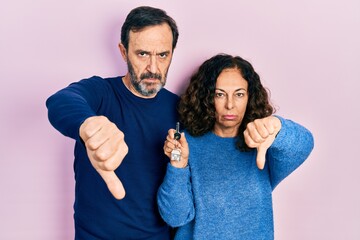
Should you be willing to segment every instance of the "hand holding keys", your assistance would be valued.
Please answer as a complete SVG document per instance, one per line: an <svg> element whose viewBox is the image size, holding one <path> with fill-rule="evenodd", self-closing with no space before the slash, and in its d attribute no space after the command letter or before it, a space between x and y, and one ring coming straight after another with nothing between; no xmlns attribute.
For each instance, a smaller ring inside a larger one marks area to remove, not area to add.
<svg viewBox="0 0 360 240"><path fill-rule="evenodd" d="M169 164L170 163L173 167L178 168L184 168L188 166L189 156L189 147L186 138L185 133L180 133L179 127L179 123L176 124L176 129L171 128L168 130L168 134L165 141L163 149L165 154L170 160Z"/></svg>

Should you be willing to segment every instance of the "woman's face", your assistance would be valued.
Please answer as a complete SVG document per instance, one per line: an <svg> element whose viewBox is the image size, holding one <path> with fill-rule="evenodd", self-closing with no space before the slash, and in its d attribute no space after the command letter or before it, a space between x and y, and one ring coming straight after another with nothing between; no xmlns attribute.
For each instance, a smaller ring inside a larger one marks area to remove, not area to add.
<svg viewBox="0 0 360 240"><path fill-rule="evenodd" d="M245 113L248 100L248 83L242 76L238 69L233 68L231 69L224 69L218 77L216 83L215 95L214 100L216 113L215 114L216 121L214 127L214 133L221 137L236 137Z"/></svg>

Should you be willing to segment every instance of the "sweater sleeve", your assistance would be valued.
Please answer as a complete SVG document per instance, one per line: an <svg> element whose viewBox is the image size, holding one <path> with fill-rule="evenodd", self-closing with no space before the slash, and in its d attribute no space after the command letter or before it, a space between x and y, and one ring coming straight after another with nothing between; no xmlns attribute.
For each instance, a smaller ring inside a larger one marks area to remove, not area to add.
<svg viewBox="0 0 360 240"><path fill-rule="evenodd" d="M76 83L72 83L67 87L57 92L48 98L46 102L46 105L48 109L48 117L51 124L64 135L72 138L76 140L80 140L79 133L79 129L82 123L88 118L96 115L96 110L101 102L102 95L101 92L105 91L102 79L98 77L92 77L92 78L83 80Z"/></svg>
<svg viewBox="0 0 360 240"><path fill-rule="evenodd" d="M173 167L169 162L166 174L163 182L158 190L157 199L160 214L166 223L173 227L177 227L185 225L193 219L195 215L195 211L194 206L190 178L190 171L189 166L182 169Z"/></svg>
<svg viewBox="0 0 360 240"><path fill-rule="evenodd" d="M273 189L284 179L303 163L307 159L311 152L314 146L314 141L313 136L309 130L302 126L290 120L287 120L277 116L280 120L282 124L282 127L277 136L275 140L271 146L268 150L267 155L267 160L269 164L270 176L272 188Z"/></svg>

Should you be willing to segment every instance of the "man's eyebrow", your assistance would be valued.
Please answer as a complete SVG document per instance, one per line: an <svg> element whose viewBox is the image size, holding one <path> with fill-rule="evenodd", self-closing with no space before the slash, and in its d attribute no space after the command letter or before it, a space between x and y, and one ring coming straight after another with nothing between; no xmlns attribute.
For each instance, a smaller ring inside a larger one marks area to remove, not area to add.
<svg viewBox="0 0 360 240"><path fill-rule="evenodd" d="M148 51L142 50L140 49L135 51L137 54L142 53L150 54L150 52Z"/></svg>
<svg viewBox="0 0 360 240"><path fill-rule="evenodd" d="M149 51L139 49L139 50L134 51L137 53L135 54L144 53L150 55L151 55L151 52ZM169 50L165 51L155 54L157 55L168 54L170 54L171 51Z"/></svg>
<svg viewBox="0 0 360 240"><path fill-rule="evenodd" d="M170 54L170 53L169 49L168 51L164 51L159 53L157 53L157 55L166 54Z"/></svg>

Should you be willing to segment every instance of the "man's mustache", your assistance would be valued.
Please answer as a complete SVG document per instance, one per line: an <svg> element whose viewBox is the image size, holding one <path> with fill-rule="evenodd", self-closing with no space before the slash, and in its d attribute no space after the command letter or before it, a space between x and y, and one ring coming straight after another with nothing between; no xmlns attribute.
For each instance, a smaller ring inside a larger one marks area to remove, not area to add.
<svg viewBox="0 0 360 240"><path fill-rule="evenodd" d="M145 73L141 75L140 78L141 80L146 79L152 78L153 79L157 79L161 81L162 78L160 74L154 73Z"/></svg>

